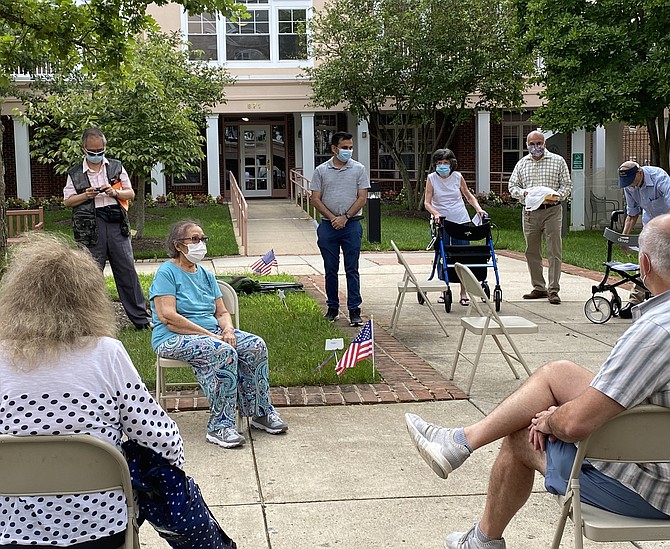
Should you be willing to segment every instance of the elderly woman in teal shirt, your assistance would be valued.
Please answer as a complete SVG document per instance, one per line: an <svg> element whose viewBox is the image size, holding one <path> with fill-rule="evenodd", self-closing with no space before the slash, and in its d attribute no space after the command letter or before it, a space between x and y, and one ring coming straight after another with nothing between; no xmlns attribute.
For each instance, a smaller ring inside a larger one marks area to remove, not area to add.
<svg viewBox="0 0 670 549"><path fill-rule="evenodd" d="M162 264L156 274L149 292L154 324L152 343L155 352L162 357L185 361L190 364L210 404L210 417L206 439L225 448L231 448L243 444L246 439L235 428L235 409L238 404L243 416L251 418L251 426L275 434L285 432L288 428L270 402L267 346L261 337L234 328L231 316L225 306L215 276L198 264L206 255L206 237L197 222L184 219L172 226L167 241L167 247L170 260Z"/></svg>

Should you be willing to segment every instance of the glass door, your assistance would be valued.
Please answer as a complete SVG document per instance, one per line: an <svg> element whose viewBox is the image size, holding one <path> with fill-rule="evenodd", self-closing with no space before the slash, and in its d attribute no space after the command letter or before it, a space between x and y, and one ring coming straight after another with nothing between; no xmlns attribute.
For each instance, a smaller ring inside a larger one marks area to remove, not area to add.
<svg viewBox="0 0 670 549"><path fill-rule="evenodd" d="M241 127L241 133L243 137L243 145L240 149L241 178L240 179L242 191L245 197L270 197L272 193L272 170L270 153L271 133L271 126L256 126L246 125Z"/></svg>

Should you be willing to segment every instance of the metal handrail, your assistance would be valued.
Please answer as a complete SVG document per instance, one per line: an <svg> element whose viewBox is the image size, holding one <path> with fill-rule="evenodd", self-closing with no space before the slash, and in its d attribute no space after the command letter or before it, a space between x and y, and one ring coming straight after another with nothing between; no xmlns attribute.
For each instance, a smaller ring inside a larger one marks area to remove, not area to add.
<svg viewBox="0 0 670 549"><path fill-rule="evenodd" d="M237 226L238 237L240 237L241 245L244 251L243 255L248 256L248 206L236 179L233 174L229 170L228 175L230 181L231 203L231 213L234 221Z"/></svg>
<svg viewBox="0 0 670 549"><path fill-rule="evenodd" d="M316 209L311 203L311 192L309 189L310 180L303 175L301 168L291 169L289 173L290 197L291 200L302 208L312 219L319 220L319 215Z"/></svg>

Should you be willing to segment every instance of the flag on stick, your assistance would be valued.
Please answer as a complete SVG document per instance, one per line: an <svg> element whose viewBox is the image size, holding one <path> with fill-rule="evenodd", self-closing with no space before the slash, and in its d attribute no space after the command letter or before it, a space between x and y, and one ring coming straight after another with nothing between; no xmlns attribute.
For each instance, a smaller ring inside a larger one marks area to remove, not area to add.
<svg viewBox="0 0 670 549"><path fill-rule="evenodd" d="M272 249L264 255L250 266L252 272L257 273L262 275L266 275L270 273L273 266L278 266L278 264L273 249Z"/></svg>
<svg viewBox="0 0 670 549"><path fill-rule="evenodd" d="M326 365L334 359L337 359L337 355L336 351L333 351L331 355L324 361L313 369L313 373L315 376L317 372L318 372Z"/></svg>
<svg viewBox="0 0 670 549"><path fill-rule="evenodd" d="M373 355L374 342L372 320L368 320L359 333L354 339L337 364L335 370L338 376L341 376L345 370L354 366L360 361Z"/></svg>

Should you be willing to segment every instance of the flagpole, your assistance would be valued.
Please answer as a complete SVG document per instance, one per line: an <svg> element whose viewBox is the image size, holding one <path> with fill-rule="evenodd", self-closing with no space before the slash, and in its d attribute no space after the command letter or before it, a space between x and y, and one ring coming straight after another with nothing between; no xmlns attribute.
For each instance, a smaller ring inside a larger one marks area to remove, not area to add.
<svg viewBox="0 0 670 549"><path fill-rule="evenodd" d="M371 325L372 347L372 381L374 384L375 368L375 359L374 338L374 315L370 316Z"/></svg>

